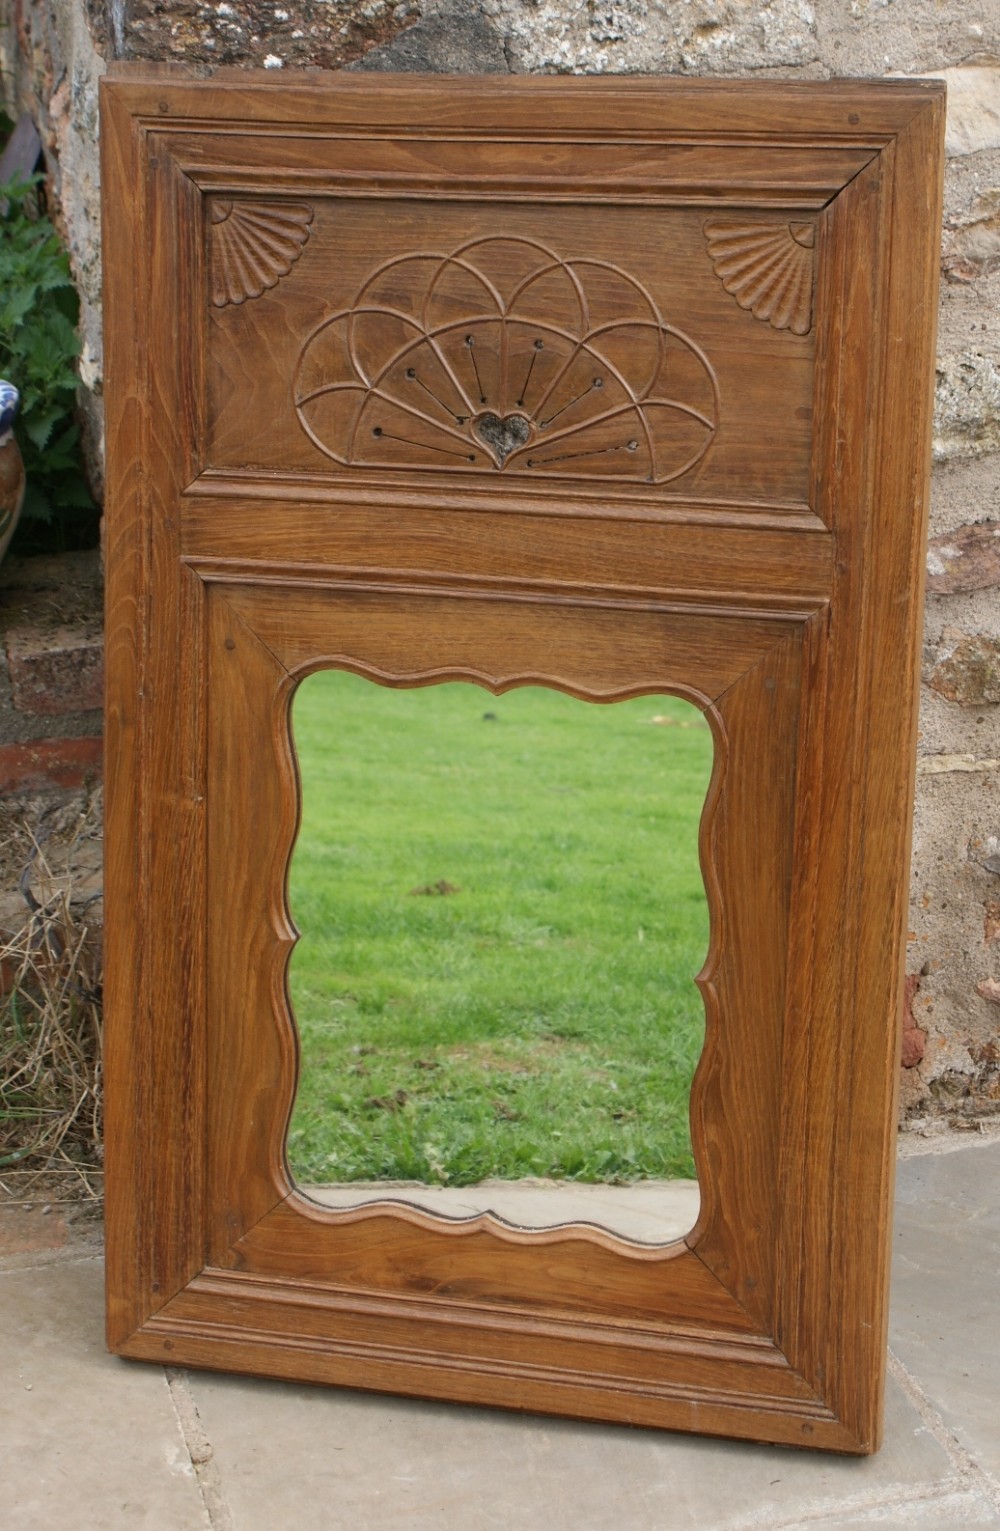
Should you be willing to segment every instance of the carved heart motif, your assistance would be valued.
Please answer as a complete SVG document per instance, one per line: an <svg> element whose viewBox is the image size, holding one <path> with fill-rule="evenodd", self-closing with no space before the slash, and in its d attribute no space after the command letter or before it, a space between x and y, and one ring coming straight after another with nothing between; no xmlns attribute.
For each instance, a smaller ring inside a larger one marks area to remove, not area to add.
<svg viewBox="0 0 1000 1531"><path fill-rule="evenodd" d="M315 447L341 466L541 479L662 484L686 476L708 453L719 429L720 393L713 366L692 339L666 321L652 298L627 271L590 255L564 257L535 240L505 231L464 242L448 253L421 255L405 251L386 263L380 255L346 307L321 321L306 339L295 366L294 399L300 425ZM814 251L803 246L812 226L733 222L740 238L763 229L767 255L776 229L794 274L805 259L808 281L792 283L796 299L804 292L807 331L810 321ZM768 309L772 324L801 322L803 305L782 300ZM244 244L234 247L232 271L241 272ZM219 294L218 303L243 301L243 294ZM238 200L213 203L219 217ZM756 288L737 300L749 297L758 313ZM236 213L214 227L229 229Z"/></svg>
<svg viewBox="0 0 1000 1531"><path fill-rule="evenodd" d="M485 412L477 417L473 423L474 432L490 450L498 466L502 468L510 453L526 444L531 436L531 425L523 415L511 414L501 417L493 412Z"/></svg>

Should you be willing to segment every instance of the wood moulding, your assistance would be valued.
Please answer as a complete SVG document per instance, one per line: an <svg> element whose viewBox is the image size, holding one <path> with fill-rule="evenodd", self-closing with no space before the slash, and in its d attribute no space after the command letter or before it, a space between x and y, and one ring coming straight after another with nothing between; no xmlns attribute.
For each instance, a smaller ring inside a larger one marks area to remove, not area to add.
<svg viewBox="0 0 1000 1531"><path fill-rule="evenodd" d="M899 1023L934 334L921 317L934 313L944 102L937 84L305 77L115 66L102 86L108 425L107 1213L109 1346L137 1358L864 1453L880 1443ZM288 708L300 678L330 665L393 687L467 678L492 691L539 682L590 700L670 692L695 702L713 729L716 763L700 841L713 933L701 984L708 1026L690 1109L703 1208L685 1240L647 1247L580 1225L526 1233L489 1216L461 1222L398 1205L325 1210L295 1188L284 1153L299 1056L285 973L295 937L284 888L299 812Z"/></svg>

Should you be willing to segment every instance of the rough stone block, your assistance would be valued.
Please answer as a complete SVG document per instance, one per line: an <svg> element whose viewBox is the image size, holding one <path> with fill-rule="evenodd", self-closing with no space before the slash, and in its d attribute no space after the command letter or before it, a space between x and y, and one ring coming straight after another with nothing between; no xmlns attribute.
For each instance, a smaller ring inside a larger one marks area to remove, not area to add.
<svg viewBox="0 0 1000 1531"><path fill-rule="evenodd" d="M46 627L22 626L7 634L6 647L13 705L20 711L39 716L53 716L92 710L101 706L103 693L104 652L102 635L89 624L83 627L68 624Z"/></svg>
<svg viewBox="0 0 1000 1531"><path fill-rule="evenodd" d="M954 754L946 754L942 754L919 756L916 763L916 774L918 778L930 776L940 776L958 773L977 773L997 770L1000 766L1000 759L993 757L976 758L972 753Z"/></svg>
<svg viewBox="0 0 1000 1531"><path fill-rule="evenodd" d="M1000 522L990 521L979 524L962 526L951 532L934 537L930 542L927 557L927 588L930 593L948 594L985 589L1000 585Z"/></svg>
<svg viewBox="0 0 1000 1531"><path fill-rule="evenodd" d="M752 0L632 0L540 0L483 0L482 9L504 34L508 56L517 72L598 73L610 72L732 74L763 68L809 66L819 58L816 7L807 0L772 0L764 6Z"/></svg>
<svg viewBox="0 0 1000 1531"><path fill-rule="evenodd" d="M943 652L926 677L928 684L947 699L963 706L978 706L1000 702L1000 640L980 634L964 635L947 628L942 636Z"/></svg>
<svg viewBox="0 0 1000 1531"><path fill-rule="evenodd" d="M992 900L987 900L984 906L984 944L990 945L1000 941L1000 901Z"/></svg>
<svg viewBox="0 0 1000 1531"><path fill-rule="evenodd" d="M1000 449L1000 368L992 357L973 350L944 356L938 360L935 399L934 436L934 457L940 462L963 456L981 456Z"/></svg>
<svg viewBox="0 0 1000 1531"><path fill-rule="evenodd" d="M215 64L274 67L288 65L336 68L390 39L420 16L415 0L336 0L285 0L284 6L271 0L153 0L133 0L124 12L121 41L129 58L194 60Z"/></svg>
<svg viewBox="0 0 1000 1531"><path fill-rule="evenodd" d="M453 73L506 73L509 69L500 35L475 6L465 0L446 0L435 11L404 31L392 41L369 51L352 68L367 71Z"/></svg>
<svg viewBox="0 0 1000 1531"><path fill-rule="evenodd" d="M963 64L937 72L933 77L946 81L948 93L946 151L949 156L960 156L1000 147L1000 65L991 64Z"/></svg>
<svg viewBox="0 0 1000 1531"><path fill-rule="evenodd" d="M945 234L942 270L947 281L966 283L976 281L1000 271L1000 187L991 187L977 195L967 214L951 222Z"/></svg>

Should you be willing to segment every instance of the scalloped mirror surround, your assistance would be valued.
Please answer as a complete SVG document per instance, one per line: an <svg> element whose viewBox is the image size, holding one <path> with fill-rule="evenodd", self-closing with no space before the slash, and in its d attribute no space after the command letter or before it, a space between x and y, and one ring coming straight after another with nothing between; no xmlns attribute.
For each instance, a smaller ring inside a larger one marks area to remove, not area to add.
<svg viewBox="0 0 1000 1531"><path fill-rule="evenodd" d="M451 1218L490 1213L524 1228L592 1221L630 1241L665 1243L690 1231L699 1208L688 1119L688 1096L704 1037L704 1009L694 981L708 949L708 910L699 861L699 830L712 769L712 735L697 707L673 697L645 695L600 706L542 687L521 687L497 696L466 682L394 690L345 671L323 670L301 682L291 710L301 783L302 820L288 881L291 911L301 934L290 966L290 990L301 1041L301 1076L287 1141L290 1164L302 1190L329 1207L398 1198Z"/></svg>

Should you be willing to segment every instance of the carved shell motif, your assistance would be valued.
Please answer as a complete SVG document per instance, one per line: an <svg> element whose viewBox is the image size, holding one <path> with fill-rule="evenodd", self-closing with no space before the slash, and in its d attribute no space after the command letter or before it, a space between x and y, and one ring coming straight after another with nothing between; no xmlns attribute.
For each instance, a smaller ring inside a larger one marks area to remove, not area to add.
<svg viewBox="0 0 1000 1531"><path fill-rule="evenodd" d="M756 318L770 323L775 329L787 329L797 335L807 335L812 325L815 227L807 223L753 223L710 220L704 226L710 257L725 290Z"/></svg>
<svg viewBox="0 0 1000 1531"><path fill-rule="evenodd" d="M258 297L267 289L274 287L299 258L309 237L314 211L306 204L261 202L253 200L214 199L211 203L209 233L211 264L212 304L220 308Z"/></svg>
<svg viewBox="0 0 1000 1531"><path fill-rule="evenodd" d="M715 372L696 342L663 319L653 298L638 280L617 266L588 257L563 258L541 242L518 235L473 239L448 252L420 252L385 261L365 279L350 306L325 320L306 340L296 370L294 399L301 426L321 451L343 466L498 472L533 477L572 476L662 484L683 476L706 455L719 425L719 395Z"/></svg>

